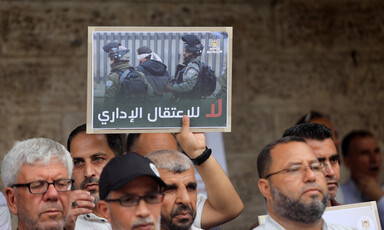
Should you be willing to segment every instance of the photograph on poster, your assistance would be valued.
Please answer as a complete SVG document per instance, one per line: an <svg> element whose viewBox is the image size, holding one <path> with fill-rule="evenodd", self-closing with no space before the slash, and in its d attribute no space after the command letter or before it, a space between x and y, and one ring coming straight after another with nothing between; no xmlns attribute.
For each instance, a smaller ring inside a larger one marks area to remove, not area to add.
<svg viewBox="0 0 384 230"><path fill-rule="evenodd" d="M231 132L231 80L232 58L232 27L88 27L88 71L87 132L91 133L152 132L179 132L181 127L181 119L185 114L190 118L192 131L216 132Z"/></svg>

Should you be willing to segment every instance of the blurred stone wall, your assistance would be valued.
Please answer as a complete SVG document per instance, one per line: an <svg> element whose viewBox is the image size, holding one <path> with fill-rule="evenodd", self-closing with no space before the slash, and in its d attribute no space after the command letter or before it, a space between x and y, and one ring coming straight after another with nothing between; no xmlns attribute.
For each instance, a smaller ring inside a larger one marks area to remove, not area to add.
<svg viewBox="0 0 384 230"><path fill-rule="evenodd" d="M87 57L87 26L233 26L234 36L233 48L232 133L224 133L229 175L245 205L243 213L236 219L222 227L222 229L248 229L260 214L264 214L264 201L257 187L256 159L258 153L265 144L281 136L283 130L295 123L300 116L314 109L329 114L341 138L352 129L363 128L371 130L378 138L383 147L384 83L384 1L329 0L254 1L236 0L188 1L184 0L162 1L149 0L135 1L99 1L83 0L19 1L1 0L0 5L0 151L1 159L16 140L40 136L51 138L65 144L69 132L76 126L85 122L86 113ZM343 169L343 182L348 176L347 172Z"/></svg>

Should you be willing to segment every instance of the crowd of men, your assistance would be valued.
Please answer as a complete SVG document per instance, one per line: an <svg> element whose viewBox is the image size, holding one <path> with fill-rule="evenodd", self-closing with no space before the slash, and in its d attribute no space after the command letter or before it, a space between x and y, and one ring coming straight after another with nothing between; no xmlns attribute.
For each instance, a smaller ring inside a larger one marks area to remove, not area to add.
<svg viewBox="0 0 384 230"><path fill-rule="evenodd" d="M18 216L18 229L115 229L159 229L168 230L211 229L236 218L243 209L243 203L229 179L206 146L204 133L192 133L189 129L190 121L188 117L183 116L181 132L175 135L162 133L130 134L127 139L127 149L123 148L123 137L119 134L86 134L86 125L82 125L74 129L69 136L66 148L55 141L45 138L34 138L16 143L3 159L1 170L2 179L5 186L4 195L10 212ZM258 186L266 201L268 215L263 224L255 223L250 229L350 229L352 228L326 222L322 217L326 207L340 205L336 199L338 195L340 176L340 156L334 141L334 132L325 125L307 121L285 130L281 138L268 144L262 149L257 158ZM374 135L367 131L352 131L342 140L342 151L344 163L351 171L351 179L341 186L344 204L355 203L372 200L376 201L381 222L383 215L384 190L379 184L379 175L381 167L380 149ZM195 174L195 169L200 173L207 190L207 195L197 194ZM11 229L8 208L2 215L0 226L4 229Z"/></svg>
<svg viewBox="0 0 384 230"><path fill-rule="evenodd" d="M172 135L150 134L152 139L160 138L164 140L174 138L170 142L154 141L150 149L158 149L145 157L136 153L124 153L121 134L87 134L85 124L73 130L69 136L67 144L68 152L61 144L45 138L35 139L18 142L9 152L3 160L2 173L8 205L12 213L18 216L18 229L169 229L208 229L229 221L239 215L243 208L243 204L231 182L212 155L210 149L206 148L204 133L193 133L189 131L189 118L185 116L181 132L175 136L186 154L177 151L176 139ZM207 189L207 196L196 193L195 166L203 179ZM141 144L139 142L134 145L139 149Z"/></svg>

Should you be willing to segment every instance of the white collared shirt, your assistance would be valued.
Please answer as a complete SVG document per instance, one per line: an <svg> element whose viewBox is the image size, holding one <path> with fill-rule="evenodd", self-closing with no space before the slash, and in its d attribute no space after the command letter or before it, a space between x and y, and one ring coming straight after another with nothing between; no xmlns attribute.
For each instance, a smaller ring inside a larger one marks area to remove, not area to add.
<svg viewBox="0 0 384 230"><path fill-rule="evenodd" d="M112 230L112 228L110 224L105 218L99 217L93 214L93 213L89 213L91 214L79 215L76 221L76 225L75 230Z"/></svg>
<svg viewBox="0 0 384 230"><path fill-rule="evenodd" d="M283 227L271 217L268 214L268 216L263 224L253 229L254 230L285 230L285 228ZM327 223L323 220L322 230L350 230L354 229L354 228L342 226L340 225Z"/></svg>
<svg viewBox="0 0 384 230"><path fill-rule="evenodd" d="M89 213L91 214L79 215L76 221L76 225L75 230L112 230L112 228L109 222L104 218L99 217L93 214L93 213ZM207 199L207 197L201 194L200 193L197 197L196 206L196 215L195 220L191 228L191 230L200 230L201 228L201 219L203 208Z"/></svg>

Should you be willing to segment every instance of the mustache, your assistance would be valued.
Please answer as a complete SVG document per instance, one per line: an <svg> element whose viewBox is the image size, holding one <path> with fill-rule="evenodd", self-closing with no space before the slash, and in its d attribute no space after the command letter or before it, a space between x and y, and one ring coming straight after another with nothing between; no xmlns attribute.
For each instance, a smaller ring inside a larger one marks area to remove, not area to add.
<svg viewBox="0 0 384 230"><path fill-rule="evenodd" d="M141 218L137 220L132 224L132 228L133 228L139 225L144 224L151 224L155 225L155 221L151 218L149 217L145 217L147 218Z"/></svg>
<svg viewBox="0 0 384 230"><path fill-rule="evenodd" d="M57 210L61 212L63 212L63 206L59 204L50 202L47 202L45 206L44 204L44 207L39 210L39 212L40 214L49 210Z"/></svg>
<svg viewBox="0 0 384 230"><path fill-rule="evenodd" d="M330 182L334 182L338 184L339 183L337 179L335 178L337 177L328 177L327 175L326 180L326 182L329 183Z"/></svg>
<svg viewBox="0 0 384 230"><path fill-rule="evenodd" d="M314 182L310 182L306 183L301 189L301 193L302 192L308 189L313 189L313 188L317 189L321 191L321 193L325 194L326 193L322 187L318 184Z"/></svg>
<svg viewBox="0 0 384 230"><path fill-rule="evenodd" d="M183 211L187 211L192 217L194 216L194 212L191 206L182 204L178 204L180 205L177 205L175 209L172 211L171 216L173 217L177 215L181 212Z"/></svg>
<svg viewBox="0 0 384 230"><path fill-rule="evenodd" d="M86 185L92 183L97 183L97 184L99 183L99 179L95 177L88 177L90 178L86 178L82 183L81 182L80 189L83 189L84 190Z"/></svg>

